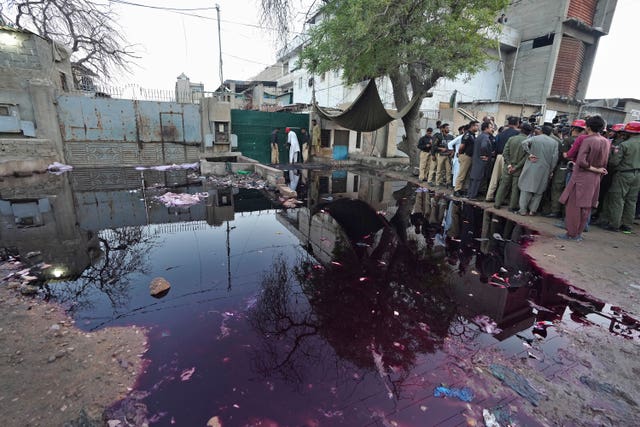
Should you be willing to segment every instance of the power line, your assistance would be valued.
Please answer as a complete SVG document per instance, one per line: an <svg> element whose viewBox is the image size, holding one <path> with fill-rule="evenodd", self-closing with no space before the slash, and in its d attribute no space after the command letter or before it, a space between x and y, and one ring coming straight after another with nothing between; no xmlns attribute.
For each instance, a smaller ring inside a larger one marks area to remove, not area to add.
<svg viewBox="0 0 640 427"><path fill-rule="evenodd" d="M108 0L111 2L126 5L152 9L161 10L186 16L194 17L207 20L215 21L216 18L193 13L187 13L190 11L211 10L215 10L215 7L197 8L188 9L182 8L173 8L148 5L120 0ZM220 20L220 22L225 23L249 27L263 30L274 31L278 31L277 28L263 26L255 24L249 24L241 22L225 20ZM293 34L305 34L301 32L289 31Z"/></svg>
<svg viewBox="0 0 640 427"><path fill-rule="evenodd" d="M223 51L223 55L240 60L244 61L261 65L268 66L275 65L272 63L269 64L261 62L252 60L247 58L240 57L224 52Z"/></svg>
<svg viewBox="0 0 640 427"><path fill-rule="evenodd" d="M173 12L180 11L193 11L214 10L216 7L210 7L188 8L177 8L158 6L149 5L121 0L108 0L109 2L127 5L147 8L160 10L173 11Z"/></svg>

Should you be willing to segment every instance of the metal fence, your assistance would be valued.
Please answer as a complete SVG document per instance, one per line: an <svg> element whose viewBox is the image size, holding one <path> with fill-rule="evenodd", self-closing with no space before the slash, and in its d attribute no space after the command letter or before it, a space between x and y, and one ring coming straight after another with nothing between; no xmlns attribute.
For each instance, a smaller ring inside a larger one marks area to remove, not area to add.
<svg viewBox="0 0 640 427"><path fill-rule="evenodd" d="M203 98L220 97L228 97L228 94L205 91L187 91L179 92L175 90L146 88L133 84L129 84L122 86L110 86L92 83L79 83L74 90L69 92L76 94L81 94L88 97L97 98L108 98L151 101L188 103L199 104Z"/></svg>

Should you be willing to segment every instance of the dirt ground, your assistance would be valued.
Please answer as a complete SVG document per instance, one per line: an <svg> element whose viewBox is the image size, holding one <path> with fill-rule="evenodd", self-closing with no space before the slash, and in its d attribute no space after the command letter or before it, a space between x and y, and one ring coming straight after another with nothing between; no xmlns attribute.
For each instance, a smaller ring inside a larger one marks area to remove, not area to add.
<svg viewBox="0 0 640 427"><path fill-rule="evenodd" d="M0 374L2 385L0 392L0 416L2 425L19 427L32 426L81 426L102 425L101 419L104 408L123 397L134 385L135 380L143 367L142 355L146 350L146 335L144 330L136 327L122 328L107 328L90 334L78 329L60 307L29 296L22 296L9 281L1 281L7 274L8 265L0 265Z"/></svg>

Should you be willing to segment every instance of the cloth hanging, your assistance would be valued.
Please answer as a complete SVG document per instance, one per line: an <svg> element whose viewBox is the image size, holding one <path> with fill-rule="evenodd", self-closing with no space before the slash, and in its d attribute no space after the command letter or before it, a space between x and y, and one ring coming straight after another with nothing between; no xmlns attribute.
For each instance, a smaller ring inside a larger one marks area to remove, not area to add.
<svg viewBox="0 0 640 427"><path fill-rule="evenodd" d="M385 109L378 92L375 80L371 79L366 87L348 108L340 113L330 113L326 110L318 106L317 102L314 103L315 110L320 117L335 122L346 129L363 132L370 132L379 129L394 120L403 118L414 106L418 100L422 98L420 95L415 95L411 100L404 108L397 112L390 112Z"/></svg>

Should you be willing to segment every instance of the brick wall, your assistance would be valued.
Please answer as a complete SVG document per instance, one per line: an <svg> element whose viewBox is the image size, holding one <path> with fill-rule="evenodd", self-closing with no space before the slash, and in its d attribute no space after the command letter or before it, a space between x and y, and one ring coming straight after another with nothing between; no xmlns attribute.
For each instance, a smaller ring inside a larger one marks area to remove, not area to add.
<svg viewBox="0 0 640 427"><path fill-rule="evenodd" d="M596 7L598 0L571 0L569 6L567 17L579 19L590 26L593 25L593 18L595 14Z"/></svg>
<svg viewBox="0 0 640 427"><path fill-rule="evenodd" d="M564 96L574 98L576 94L584 60L585 54L585 46L583 42L577 39L564 35L561 42L558 58L551 90L551 95Z"/></svg>

